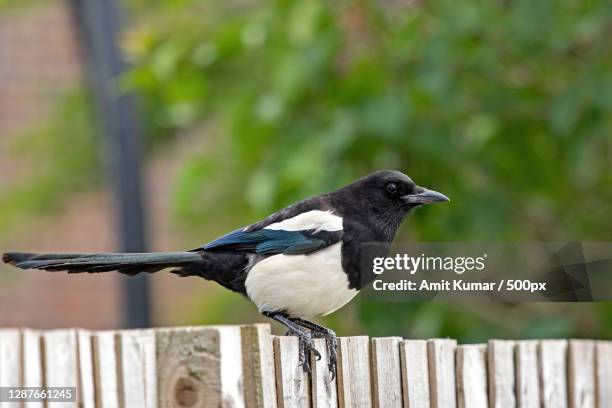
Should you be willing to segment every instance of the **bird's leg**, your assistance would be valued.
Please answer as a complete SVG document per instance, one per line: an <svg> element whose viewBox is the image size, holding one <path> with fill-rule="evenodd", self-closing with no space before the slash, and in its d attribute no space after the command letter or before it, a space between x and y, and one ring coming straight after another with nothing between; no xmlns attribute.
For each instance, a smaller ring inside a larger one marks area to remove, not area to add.
<svg viewBox="0 0 612 408"><path fill-rule="evenodd" d="M325 338L328 354L328 364L329 370L332 375L332 381L336 375L337 351L337 338L336 333L332 330L323 326L301 319L297 318L292 320L296 323L304 327L311 329L315 338Z"/></svg>
<svg viewBox="0 0 612 408"><path fill-rule="evenodd" d="M288 328L288 334L298 337L299 341L298 345L299 355L299 361L305 372L311 373L309 358L309 353L312 352L318 361L321 357L321 355L316 349L312 340L312 334L307 331L303 326L290 319L283 314L278 312L263 312L264 315L284 325Z"/></svg>

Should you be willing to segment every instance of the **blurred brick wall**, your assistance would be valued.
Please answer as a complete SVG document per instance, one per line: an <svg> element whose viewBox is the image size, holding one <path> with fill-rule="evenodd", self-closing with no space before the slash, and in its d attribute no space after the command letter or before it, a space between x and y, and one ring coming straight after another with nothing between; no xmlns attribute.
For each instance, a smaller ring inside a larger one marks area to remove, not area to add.
<svg viewBox="0 0 612 408"><path fill-rule="evenodd" d="M76 38L66 1L54 0L26 8L0 10L0 195L7 193L3 186L27 181L32 167L37 165L23 156L15 157L2 147L48 118L57 100L65 91L81 84L83 78ZM25 326L37 328L81 327L91 329L110 329L120 327L122 322L122 280L127 278L118 274L70 274L18 270L0 263L0 328ZM0 231L0 252L15 250L37 252L108 252L116 249L112 196L106 187L98 191L75 194L67 198L62 208L51 216L26 220L18 231ZM149 210L149 242L153 250L175 250L185 246L190 248L202 243L182 243L170 219L171 181L182 159L194 149L190 142L183 146L165 149L164 154L151 160L144 170L148 180L155 181L145 188ZM175 325L183 323L184 316L193 315L193 301L213 286L195 278L180 279L168 273L153 274L153 318L156 325Z"/></svg>
<svg viewBox="0 0 612 408"><path fill-rule="evenodd" d="M77 45L68 8L64 1L53 1L41 6L31 7L24 9L9 9L5 11L0 10L0 135L19 130L42 119L52 106L56 96L64 91L79 79L80 66Z"/></svg>
<svg viewBox="0 0 612 408"><path fill-rule="evenodd" d="M70 12L65 1L52 1L31 6L0 9L0 174L4 175L0 181L0 186L27 180L28 167L36 165L23 157L16 157L6 149L1 149L25 131L45 121L53 109L58 97L80 85L82 76L78 48ZM108 275L95 280L84 276L61 276L35 271L17 271L3 265L0 269L0 326L28 326L38 328L77 326L92 328L116 328L120 320L118 284L118 276ZM112 232L106 221L112 217L111 207L102 192L89 197L79 198L69 203L54 219L34 220L20 231L3 238L0 252L7 250L56 251L70 249L74 251L108 250L113 247Z"/></svg>

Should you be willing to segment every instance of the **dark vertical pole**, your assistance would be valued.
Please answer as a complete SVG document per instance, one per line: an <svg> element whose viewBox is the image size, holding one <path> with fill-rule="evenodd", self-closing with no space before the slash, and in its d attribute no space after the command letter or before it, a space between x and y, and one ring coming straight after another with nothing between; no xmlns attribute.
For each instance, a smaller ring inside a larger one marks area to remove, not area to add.
<svg viewBox="0 0 612 408"><path fill-rule="evenodd" d="M117 44L121 30L121 11L117 0L69 0L77 26L80 44L90 72L89 79L96 102L99 122L106 141L105 148L108 172L113 185L116 201L118 226L121 250L125 252L142 252L146 250L145 233L145 217L143 212L142 185L140 166L140 133L134 96L119 90L118 80L126 67ZM129 328L150 326L149 285L147 274L141 274L125 281L125 325Z"/></svg>

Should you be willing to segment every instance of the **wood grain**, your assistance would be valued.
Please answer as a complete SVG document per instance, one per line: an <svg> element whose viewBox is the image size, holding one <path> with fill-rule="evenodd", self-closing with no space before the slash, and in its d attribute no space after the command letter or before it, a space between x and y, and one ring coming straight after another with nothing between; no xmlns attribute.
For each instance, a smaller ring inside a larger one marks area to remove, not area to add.
<svg viewBox="0 0 612 408"><path fill-rule="evenodd" d="M274 336L273 340L274 348L276 375L277 405L281 408L298 408L310 406L310 383L309 376L304 371L299 362L298 338L293 336Z"/></svg>
<svg viewBox="0 0 612 408"><path fill-rule="evenodd" d="M516 396L518 408L540 408L540 392L539 373L538 350L538 341L531 341L527 340L516 342L515 357L516 382Z"/></svg>
<svg viewBox="0 0 612 408"><path fill-rule="evenodd" d="M96 408L119 408L119 399L116 350L115 339L115 332L111 331L100 331L92 334L94 376L96 393Z"/></svg>
<svg viewBox="0 0 612 408"><path fill-rule="evenodd" d="M243 356L244 384L244 398L247 408L276 408L276 390L274 356L272 338L269 324L241 325L241 332Z"/></svg>
<svg viewBox="0 0 612 408"><path fill-rule="evenodd" d="M218 333L220 341L221 369L221 389L223 406L230 407L245 407L243 388L243 383L242 348L241 331L239 326L227 326L213 326Z"/></svg>
<svg viewBox="0 0 612 408"><path fill-rule="evenodd" d="M21 332L21 359L22 385L26 387L41 387L43 384L42 359L41 354L41 340L39 331L24 328ZM24 402L24 408L42 408L45 404L42 402Z"/></svg>
<svg viewBox="0 0 612 408"><path fill-rule="evenodd" d="M80 408L95 408L95 383L93 365L92 345L91 332L86 330L79 329L76 333L77 344L78 374L78 381L79 385L77 391L78 399Z"/></svg>
<svg viewBox="0 0 612 408"><path fill-rule="evenodd" d="M400 354L402 369L402 385L404 406L408 408L430 408L430 402L429 368L427 340L404 340L400 345Z"/></svg>
<svg viewBox="0 0 612 408"><path fill-rule="evenodd" d="M401 365L399 345L402 340L402 337L386 337L384 338L373 338L371 341L372 357L372 365L373 399L374 407L392 407L402 408L402 390Z"/></svg>
<svg viewBox="0 0 612 408"><path fill-rule="evenodd" d="M568 352L568 378L569 408L595 408L596 399L595 398L595 344L593 341L581 340L570 340Z"/></svg>
<svg viewBox="0 0 612 408"><path fill-rule="evenodd" d="M457 396L459 408L488 408L487 379L487 345L483 344L477 344L475 345L466 345L458 346L457 351L456 371L457 387Z"/></svg>
<svg viewBox="0 0 612 408"><path fill-rule="evenodd" d="M564 408L568 407L567 378L567 340L542 340L539 345L540 376L540 380L542 396L542 408Z"/></svg>
<svg viewBox="0 0 612 408"><path fill-rule="evenodd" d="M337 378L332 379L328 364L328 355L326 343L325 339L315 339L315 348L321 353L321 359L317 361L313 355L311 359L312 373L311 379L312 385L312 408L334 408L338 406L337 385Z"/></svg>
<svg viewBox="0 0 612 408"><path fill-rule="evenodd" d="M240 407L245 405L241 391L242 366L240 333L238 327L212 327L191 327L172 329L159 329L155 331L158 395L158 406L162 408L177 407Z"/></svg>
<svg viewBox="0 0 612 408"><path fill-rule="evenodd" d="M595 346L596 370L596 376L597 380L596 385L596 399L598 408L612 408L612 341L598 341Z"/></svg>
<svg viewBox="0 0 612 408"><path fill-rule="evenodd" d="M429 374L430 390L430 399L432 408L456 408L456 403L455 355L457 343L456 340L446 339L430 339L428 343Z"/></svg>
<svg viewBox="0 0 612 408"><path fill-rule="evenodd" d="M338 398L340 407L368 407L372 406L370 366L369 339L366 335L356 337L347 337L339 338L338 381Z"/></svg>
<svg viewBox="0 0 612 408"><path fill-rule="evenodd" d="M490 340L488 344L489 393L489 403L492 408L514 408L516 405L515 388L515 362L514 351L515 345L514 341L500 340Z"/></svg>
<svg viewBox="0 0 612 408"><path fill-rule="evenodd" d="M21 338L19 330L13 329L0 329L0 386L5 387L16 387L21 385ZM14 403L6 402L0 402L0 408L8 408L16 405Z"/></svg>
<svg viewBox="0 0 612 408"><path fill-rule="evenodd" d="M457 345L452 339L404 340L398 337L370 338L364 336L339 338L337 378L332 380L328 366L327 348L324 339L315 339L315 346L321 354L321 361L310 355L311 375L304 372L299 362L298 338L271 336L269 325L246 325L242 326L215 326L168 329L116 331L0 329L0 386L76 387L80 408L246 407L251 408L302 407L331 408L341 407L474 408L494 407L543 408L612 408L612 342L588 340L544 340L522 341L490 340L488 344ZM28 408L42 408L50 404L32 402L19 405ZM53 407L74 407L74 403L54 402ZM0 403L0 408L9 407L6 403Z"/></svg>
<svg viewBox="0 0 612 408"><path fill-rule="evenodd" d="M155 344L155 333L151 330L130 330L116 333L115 340L117 352L118 386L118 391L119 402L122 407L132 407L153 408L157 407L156 349Z"/></svg>
<svg viewBox="0 0 612 408"><path fill-rule="evenodd" d="M70 330L54 330L44 332L42 336L43 384L47 387L78 387L79 383L78 372L77 334L76 330L68 329ZM53 402L53 408L73 408L75 404L72 402Z"/></svg>

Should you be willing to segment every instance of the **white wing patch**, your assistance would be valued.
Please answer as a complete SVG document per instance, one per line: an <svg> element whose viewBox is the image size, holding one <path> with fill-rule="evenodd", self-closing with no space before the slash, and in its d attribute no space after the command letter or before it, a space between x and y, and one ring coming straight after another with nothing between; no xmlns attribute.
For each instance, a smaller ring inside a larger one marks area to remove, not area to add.
<svg viewBox="0 0 612 408"><path fill-rule="evenodd" d="M308 230L313 230L318 231L322 230L331 231L339 231L343 229L342 221L342 217L335 215L330 211L314 210L302 213L294 217L266 226L265 229L293 231Z"/></svg>
<svg viewBox="0 0 612 408"><path fill-rule="evenodd" d="M331 313L345 305L357 294L357 290L349 288L348 278L341 265L341 243L337 243L326 248L307 255L275 255L264 259L254 265L249 272L245 284L248 296L258 307L261 312L284 311L291 317L297 317L306 319Z"/></svg>

